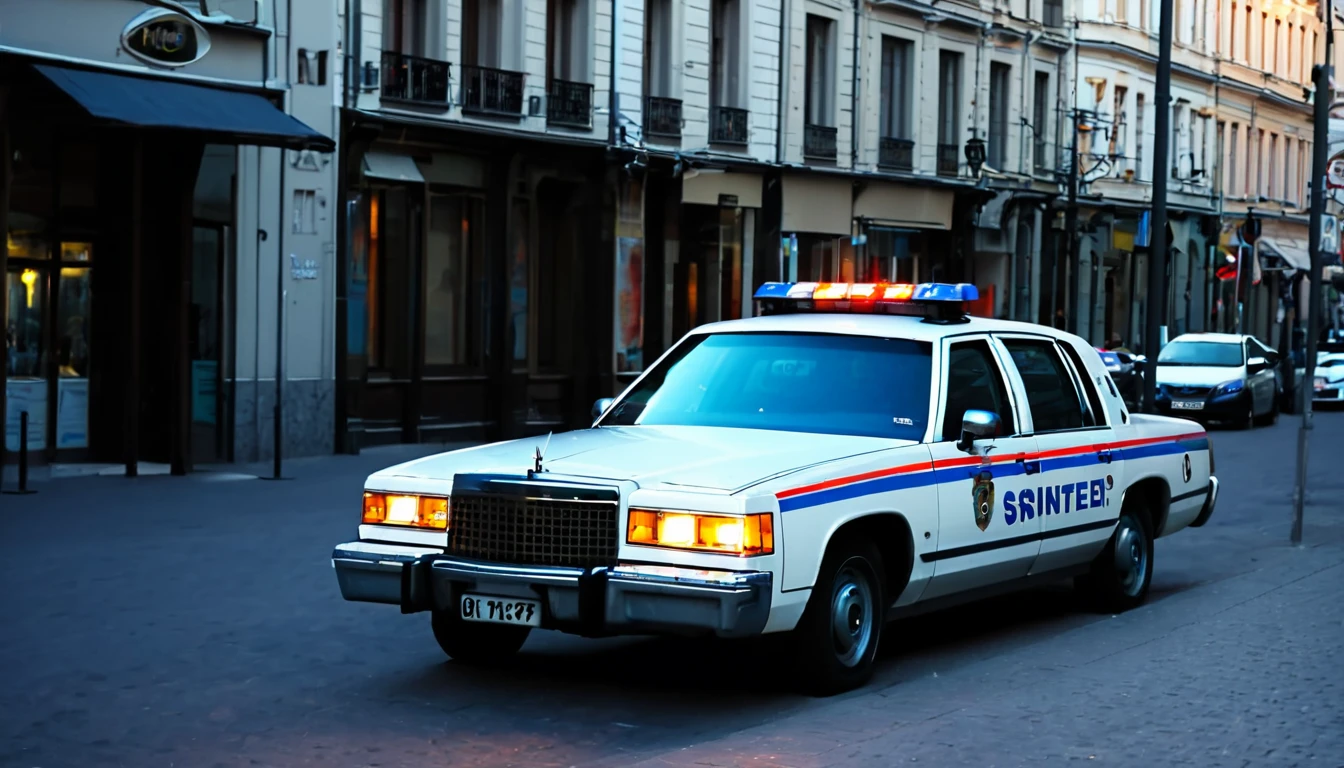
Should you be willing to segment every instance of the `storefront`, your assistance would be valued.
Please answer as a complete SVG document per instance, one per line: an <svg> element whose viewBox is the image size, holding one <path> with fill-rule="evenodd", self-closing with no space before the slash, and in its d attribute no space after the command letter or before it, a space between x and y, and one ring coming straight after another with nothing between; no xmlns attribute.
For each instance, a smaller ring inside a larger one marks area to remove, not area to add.
<svg viewBox="0 0 1344 768"><path fill-rule="evenodd" d="M36 6L0 0L0 145L0 228L8 234L0 265L5 280L0 306L6 329L6 386L0 398L7 461L20 446L20 422L27 413L27 446L34 460L124 462L133 474L141 460L167 463L180 474L198 463L231 459L229 392L239 198L254 198L258 188L239 189L236 147L247 145L331 151L333 142L282 112L283 94L263 90L268 32L187 17L164 9L82 0L57 0ZM47 33L54 18L81 17L76 33L56 39ZM112 51L108 61L89 60L89 51Z"/></svg>
<svg viewBox="0 0 1344 768"><path fill-rule="evenodd" d="M590 343L600 315L610 318L611 265L593 258L613 237L602 234L605 166L600 146L502 137L447 125L406 127L372 113L349 113L348 132L372 137L347 155L342 209L346 212L346 241L338 286L338 401L343 404L337 443L350 452L371 445L402 442L446 442L507 438L567 429L583 424L598 390L596 349L610 348L610 319L601 344ZM604 279L594 279L593 272L605 265Z"/></svg>

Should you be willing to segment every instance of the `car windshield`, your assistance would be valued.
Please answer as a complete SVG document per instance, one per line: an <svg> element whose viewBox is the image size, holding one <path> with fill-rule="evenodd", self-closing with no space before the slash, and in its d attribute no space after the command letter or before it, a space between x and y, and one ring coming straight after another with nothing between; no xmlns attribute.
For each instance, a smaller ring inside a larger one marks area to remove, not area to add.
<svg viewBox="0 0 1344 768"><path fill-rule="evenodd" d="M926 430L930 398L931 346L928 342L846 335L787 333L720 333L687 338L653 369L600 421L600 426L639 425L672 425L729 427L921 440Z"/></svg>
<svg viewBox="0 0 1344 768"><path fill-rule="evenodd" d="M1162 349L1158 359L1158 365L1229 367L1236 367L1243 364L1242 344L1233 342L1191 341L1174 341Z"/></svg>

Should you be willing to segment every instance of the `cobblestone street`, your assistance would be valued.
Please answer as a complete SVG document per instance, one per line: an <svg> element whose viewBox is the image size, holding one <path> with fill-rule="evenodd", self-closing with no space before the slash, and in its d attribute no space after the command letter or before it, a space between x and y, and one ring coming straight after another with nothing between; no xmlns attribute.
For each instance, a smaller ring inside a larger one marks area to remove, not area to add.
<svg viewBox="0 0 1344 768"><path fill-rule="evenodd" d="M9 552L0 568L5 631L0 632L0 765L33 768L64 766L703 766L1057 765L1344 766L1344 503L1340 454L1344 413L1321 413L1316 422L1304 547L1288 546L1296 421L1285 416L1274 428L1212 433L1222 494L1211 522L1158 542L1152 598L1145 607L1116 617L1087 613L1063 585L891 624L876 679L864 689L828 700L797 696L781 682L790 662L772 642L698 643L642 639L591 640L535 632L512 669L479 671L446 660L430 636L428 616L341 601L329 563L331 548L354 535L358 491L366 473L426 449L406 447L290 463L291 481L263 482L234 473L203 473L187 477L85 477L38 482L35 496L0 496L0 532Z"/></svg>

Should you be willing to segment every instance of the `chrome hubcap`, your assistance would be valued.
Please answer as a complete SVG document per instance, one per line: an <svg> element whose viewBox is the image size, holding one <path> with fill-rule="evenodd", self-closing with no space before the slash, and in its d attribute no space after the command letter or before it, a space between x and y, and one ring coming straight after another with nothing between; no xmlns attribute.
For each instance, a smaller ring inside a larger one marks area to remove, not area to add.
<svg viewBox="0 0 1344 768"><path fill-rule="evenodd" d="M842 568L836 579L831 608L833 643L838 660L846 667L852 667L858 664L868 651L873 635L873 600L872 591L867 578L854 568L847 566Z"/></svg>
<svg viewBox="0 0 1344 768"><path fill-rule="evenodd" d="M1115 539L1114 562L1123 589L1126 595L1132 597L1137 595L1142 589L1148 561L1148 549L1143 531L1132 518L1125 516L1121 521Z"/></svg>

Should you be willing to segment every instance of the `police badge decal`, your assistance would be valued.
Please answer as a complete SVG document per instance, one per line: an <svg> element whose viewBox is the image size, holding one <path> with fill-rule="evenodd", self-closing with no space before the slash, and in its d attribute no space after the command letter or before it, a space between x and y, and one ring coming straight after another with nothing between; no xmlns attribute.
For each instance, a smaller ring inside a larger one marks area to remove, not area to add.
<svg viewBox="0 0 1344 768"><path fill-rule="evenodd" d="M995 499L992 475L988 470L983 470L974 476L973 483L973 498L975 521L978 528L982 531L987 530L993 514Z"/></svg>

